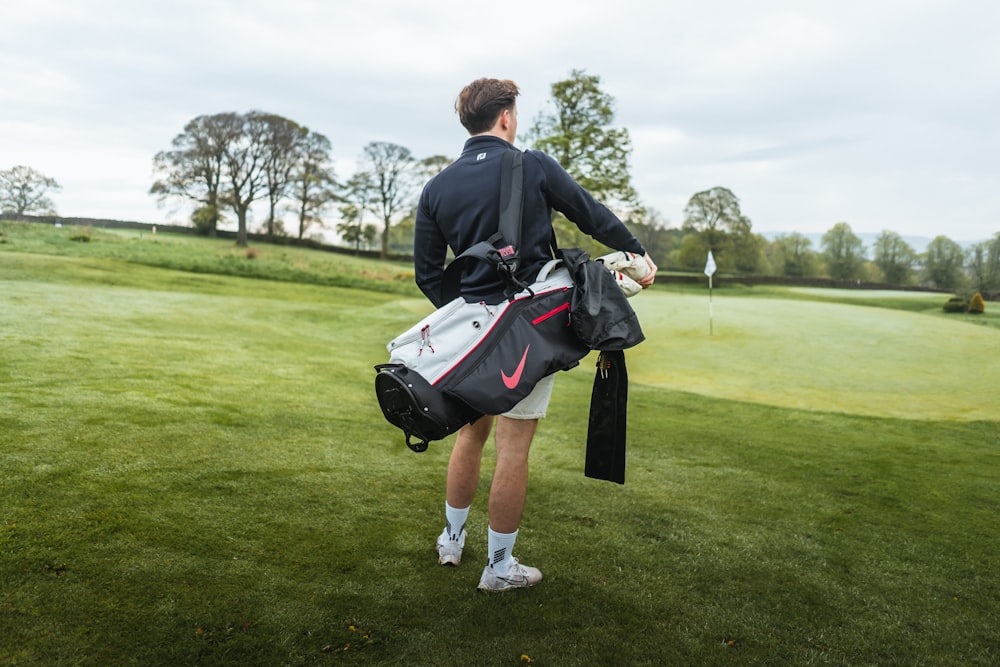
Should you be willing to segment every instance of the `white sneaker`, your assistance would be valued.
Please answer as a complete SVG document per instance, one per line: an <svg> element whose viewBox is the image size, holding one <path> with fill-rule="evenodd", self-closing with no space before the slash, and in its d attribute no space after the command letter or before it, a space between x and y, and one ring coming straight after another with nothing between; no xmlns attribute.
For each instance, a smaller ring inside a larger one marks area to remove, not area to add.
<svg viewBox="0 0 1000 667"><path fill-rule="evenodd" d="M446 565L459 566L466 536L466 531L463 529L458 537L448 535L447 529L437 538L436 547L439 557L439 564Z"/></svg>
<svg viewBox="0 0 1000 667"><path fill-rule="evenodd" d="M478 586L479 590L490 592L498 592L518 588L534 586L542 580L542 574L537 568L521 565L516 558L512 558L512 563L508 571L502 574L497 572L489 565L485 567Z"/></svg>

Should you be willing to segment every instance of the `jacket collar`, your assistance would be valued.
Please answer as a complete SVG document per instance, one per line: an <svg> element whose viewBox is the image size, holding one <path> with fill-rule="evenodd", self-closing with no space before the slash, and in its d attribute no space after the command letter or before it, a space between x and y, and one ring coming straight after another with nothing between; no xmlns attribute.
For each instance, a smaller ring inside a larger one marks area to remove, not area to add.
<svg viewBox="0 0 1000 667"><path fill-rule="evenodd" d="M489 146L496 146L504 148L515 148L513 145L502 139L493 135L478 135L468 138L464 146L463 154L473 151L480 151Z"/></svg>

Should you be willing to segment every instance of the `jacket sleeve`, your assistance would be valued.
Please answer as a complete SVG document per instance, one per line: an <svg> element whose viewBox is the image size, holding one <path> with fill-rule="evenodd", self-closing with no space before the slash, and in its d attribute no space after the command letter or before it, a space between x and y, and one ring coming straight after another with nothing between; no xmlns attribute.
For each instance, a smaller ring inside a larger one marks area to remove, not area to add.
<svg viewBox="0 0 1000 667"><path fill-rule="evenodd" d="M440 291L447 254L447 242L432 215L428 210L428 197L426 187L420 198L415 217L414 246L414 268L416 284L437 309L443 305Z"/></svg>
<svg viewBox="0 0 1000 667"><path fill-rule="evenodd" d="M585 233L612 249L645 255L646 251L640 242L617 216L601 203L597 202L589 192L577 183L555 159L541 151L531 151L528 153L538 159L545 177L545 186L551 207L564 215Z"/></svg>

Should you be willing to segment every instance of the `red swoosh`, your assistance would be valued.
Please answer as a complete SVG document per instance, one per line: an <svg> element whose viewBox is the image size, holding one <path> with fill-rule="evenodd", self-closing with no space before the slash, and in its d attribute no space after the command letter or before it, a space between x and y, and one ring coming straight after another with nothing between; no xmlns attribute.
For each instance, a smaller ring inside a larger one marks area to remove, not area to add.
<svg viewBox="0 0 1000 667"><path fill-rule="evenodd" d="M513 390L518 384L524 368L528 351L530 348L530 343L525 349L520 361L520 362L512 376L507 376L501 368L501 374L504 385L509 389Z"/></svg>

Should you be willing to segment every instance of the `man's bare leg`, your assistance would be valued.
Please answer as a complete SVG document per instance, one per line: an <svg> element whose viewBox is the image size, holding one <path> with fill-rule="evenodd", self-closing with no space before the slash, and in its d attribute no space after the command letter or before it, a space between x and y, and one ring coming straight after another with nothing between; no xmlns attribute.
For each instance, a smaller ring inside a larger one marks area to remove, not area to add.
<svg viewBox="0 0 1000 667"><path fill-rule="evenodd" d="M520 420L501 416L497 418L496 441L497 460L489 498L489 523L491 528L498 533L512 533L518 530L525 503L528 477L528 456L532 440L538 424L538 419Z"/></svg>
<svg viewBox="0 0 1000 667"><path fill-rule="evenodd" d="M528 473L528 456L531 443L537 427L537 419L519 420L501 416L497 420L496 437L497 461L489 499L488 564L484 569L478 588L485 591L501 591L535 585L542 580L542 574L538 569L520 564L513 554L526 497Z"/></svg>
<svg viewBox="0 0 1000 667"><path fill-rule="evenodd" d="M446 489L446 499L448 504L456 508L466 508L471 505L478 485L483 448L493 427L493 416L484 416L478 420L461 428L458 432L448 465Z"/></svg>
<svg viewBox="0 0 1000 667"><path fill-rule="evenodd" d="M464 547L466 523L479 480L481 459L484 445L492 429L493 418L485 416L459 430L449 461L446 488L446 499L445 510L446 526L436 543L440 565L459 565Z"/></svg>

